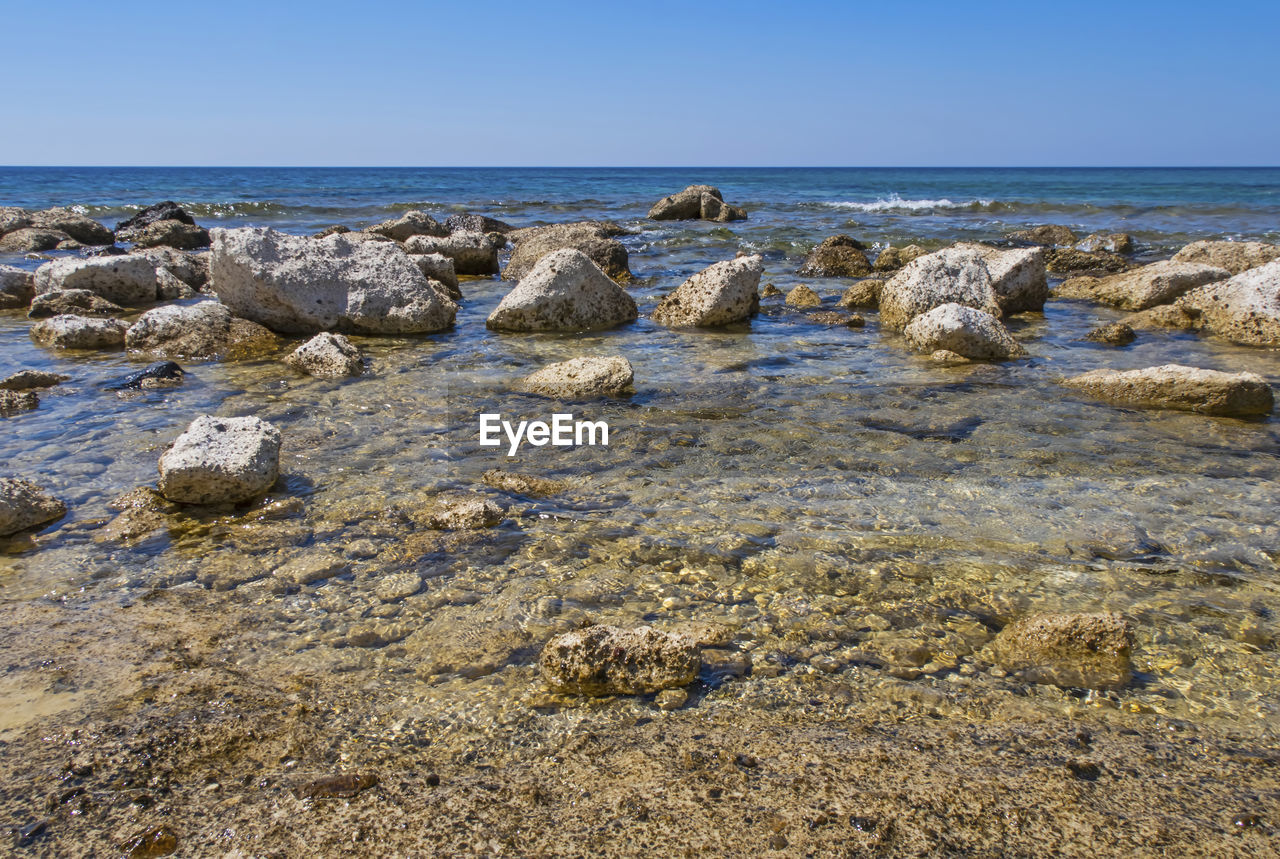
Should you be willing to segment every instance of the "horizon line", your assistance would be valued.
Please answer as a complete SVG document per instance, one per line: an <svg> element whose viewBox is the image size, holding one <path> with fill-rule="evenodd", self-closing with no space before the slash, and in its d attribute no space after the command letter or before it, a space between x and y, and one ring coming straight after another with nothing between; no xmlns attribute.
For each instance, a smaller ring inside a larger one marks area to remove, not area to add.
<svg viewBox="0 0 1280 859"><path fill-rule="evenodd" d="M94 164L0 164L0 169L335 169L372 170L381 169L414 170L463 169L594 170L705 170L728 169L766 170L847 169L884 170L972 170L985 169L1030 170L1063 169L1071 170L1104 169L1130 169L1145 170L1168 169L1280 169L1280 164L1065 164L1017 165L983 164L959 165L853 165L823 164L801 165L734 164L711 165L524 165L502 164L449 164L427 165L396 164Z"/></svg>

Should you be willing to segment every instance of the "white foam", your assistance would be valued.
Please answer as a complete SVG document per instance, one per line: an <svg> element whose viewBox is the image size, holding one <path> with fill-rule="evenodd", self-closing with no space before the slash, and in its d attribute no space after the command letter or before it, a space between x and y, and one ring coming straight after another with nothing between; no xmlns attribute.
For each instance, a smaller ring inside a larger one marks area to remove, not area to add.
<svg viewBox="0 0 1280 859"><path fill-rule="evenodd" d="M949 199L905 199L895 193L886 198L881 198L873 202L831 201L824 204L834 208L848 209L867 212L894 211L915 211L933 209L949 209L966 208L974 206L989 206L994 201L979 199L962 202L956 202Z"/></svg>

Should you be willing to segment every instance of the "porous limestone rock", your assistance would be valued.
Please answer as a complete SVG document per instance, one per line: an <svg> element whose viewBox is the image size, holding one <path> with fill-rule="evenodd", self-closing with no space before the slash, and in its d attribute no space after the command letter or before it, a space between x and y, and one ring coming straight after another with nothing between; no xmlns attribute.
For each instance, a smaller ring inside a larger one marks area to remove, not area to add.
<svg viewBox="0 0 1280 859"><path fill-rule="evenodd" d="M177 503L207 505L243 502L266 492L278 479L281 433L276 427L255 417L217 417L204 415L195 419L181 436L171 444L159 460L159 490L166 499Z"/></svg>
<svg viewBox="0 0 1280 859"><path fill-rule="evenodd" d="M1120 405L1181 410L1219 416L1245 416L1270 414L1273 407L1273 392L1266 380L1253 372L1229 373L1174 364L1124 371L1097 369L1065 380L1063 384L1091 395Z"/></svg>
<svg viewBox="0 0 1280 859"><path fill-rule="evenodd" d="M546 644L539 658L539 665L543 680L559 691L591 696L647 694L666 689L686 686L695 679L701 667L701 658L698 646L692 637L664 632L645 626L629 629L599 625L558 635Z"/></svg>
<svg viewBox="0 0 1280 859"><path fill-rule="evenodd" d="M912 348L920 352L933 353L939 350L946 350L970 359L987 360L1000 360L1024 355L1025 351L999 319L986 312L956 303L948 303L916 316L906 327L904 334Z"/></svg>
<svg viewBox="0 0 1280 859"><path fill-rule="evenodd" d="M581 251L567 247L542 257L530 272L503 298L486 322L490 329L500 331L579 331L607 329L637 319L638 311L634 300Z"/></svg>
<svg viewBox="0 0 1280 859"><path fill-rule="evenodd" d="M50 495L36 484L16 477L0 477L0 535L5 537L41 526L60 518L66 514L66 505Z"/></svg>
<svg viewBox="0 0 1280 859"><path fill-rule="evenodd" d="M1132 630L1126 618L1116 613L1041 613L1017 621L1006 626L988 646L987 653L998 666L1032 682L1079 688L1110 689L1124 687L1132 677L1131 654L1134 643Z"/></svg>
<svg viewBox="0 0 1280 859"><path fill-rule="evenodd" d="M133 307L154 304L157 299L157 282L155 265L148 259L140 255L125 255L85 258L64 258L45 263L36 270L34 284L36 295L75 289L86 290L118 305Z"/></svg>
<svg viewBox="0 0 1280 859"><path fill-rule="evenodd" d="M671 327L718 327L744 321L755 315L759 308L758 285L763 272L762 258L757 254L716 263L691 277L659 303L652 316L655 322Z"/></svg>
<svg viewBox="0 0 1280 859"><path fill-rule="evenodd" d="M29 333L33 341L44 346L69 349L112 349L123 348L129 324L117 319L103 319L64 314L41 320L32 326Z"/></svg>
<svg viewBox="0 0 1280 859"><path fill-rule="evenodd" d="M315 336L297 348L284 359L286 364L303 373L322 378L337 378L360 375L364 370L363 357L358 347L343 335L324 332Z"/></svg>
<svg viewBox="0 0 1280 859"><path fill-rule="evenodd" d="M987 265L981 253L966 248L948 248L918 258L909 263L882 287L879 306L881 324L890 329L902 330L915 317L943 304L956 303L983 310L998 318L1002 313Z"/></svg>
<svg viewBox="0 0 1280 859"><path fill-rule="evenodd" d="M800 276L815 277L863 277L871 273L872 267L864 251L863 245L847 235L841 234L825 239L809 253L798 272Z"/></svg>
<svg viewBox="0 0 1280 859"><path fill-rule="evenodd" d="M617 394L630 389L633 381L633 367L626 358L619 356L605 357L582 357L549 365L524 378L524 387L532 392L555 397L584 397Z"/></svg>

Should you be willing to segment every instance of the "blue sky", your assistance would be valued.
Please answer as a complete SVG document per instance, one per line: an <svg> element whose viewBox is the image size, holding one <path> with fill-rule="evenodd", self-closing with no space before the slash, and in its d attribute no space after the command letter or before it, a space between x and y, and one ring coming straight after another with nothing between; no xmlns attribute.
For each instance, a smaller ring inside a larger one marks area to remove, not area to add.
<svg viewBox="0 0 1280 859"><path fill-rule="evenodd" d="M1251 165L1280 163L1280 4L1147 2L681 3L335 3L319 0L303 3L34 3L5 1L2 55L6 121L0 131L0 164L225 165L930 165Z"/></svg>

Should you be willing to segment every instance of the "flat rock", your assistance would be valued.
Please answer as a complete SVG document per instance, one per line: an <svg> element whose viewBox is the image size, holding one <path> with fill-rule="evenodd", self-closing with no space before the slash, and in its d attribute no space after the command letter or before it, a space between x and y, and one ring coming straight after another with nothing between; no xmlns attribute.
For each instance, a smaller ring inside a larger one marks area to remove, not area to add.
<svg viewBox="0 0 1280 859"><path fill-rule="evenodd" d="M1178 308L1186 314L1193 315L1203 329L1217 336L1235 343L1254 346L1280 346L1280 259L1261 266L1249 269L1226 280L1197 288L1186 293L1177 302Z"/></svg>
<svg viewBox="0 0 1280 859"><path fill-rule="evenodd" d="M169 358L185 358L199 360L234 360L260 356L277 348L280 341L270 330L256 323L233 317L229 309L216 301L201 301L191 305L167 305L147 311L129 329L125 343L127 350Z"/></svg>
<svg viewBox="0 0 1280 859"><path fill-rule="evenodd" d="M28 369L18 371L0 380L0 390L19 391L35 390L49 388L70 380L71 376L52 372Z"/></svg>
<svg viewBox="0 0 1280 859"><path fill-rule="evenodd" d="M607 329L635 320L639 314L634 300L581 251L567 248L555 251L541 258L534 267L503 299L487 319L487 327L499 331L579 331Z"/></svg>
<svg viewBox="0 0 1280 859"><path fill-rule="evenodd" d="M630 390L633 380L633 367L626 358L619 356L606 357L582 357L549 365L524 378L524 387L532 392L555 397L583 397L616 394Z"/></svg>
<svg viewBox="0 0 1280 859"><path fill-rule="evenodd" d="M34 287L36 295L75 289L86 290L116 304L131 307L154 304L157 299L157 283L155 265L144 256L125 255L87 258L66 258L53 261L40 266L35 273Z"/></svg>
<svg viewBox="0 0 1280 859"><path fill-rule="evenodd" d="M490 275L499 273L498 252L505 242L495 240L489 234L463 231L440 237L421 235L411 236L405 243L405 250L411 254L441 254L453 260L457 274L480 276Z"/></svg>
<svg viewBox="0 0 1280 859"><path fill-rule="evenodd" d="M342 335L324 332L315 336L300 346L284 359L286 364L303 373L321 378L337 378L362 375L364 367L362 353L349 339Z"/></svg>
<svg viewBox="0 0 1280 859"><path fill-rule="evenodd" d="M9 309L25 307L29 305L34 294L34 276L32 272L12 266L0 265L0 309Z"/></svg>
<svg viewBox="0 0 1280 859"><path fill-rule="evenodd" d="M281 435L276 427L255 417L216 417L204 415L195 419L181 436L171 444L159 460L159 490L166 499L178 503L204 505L242 502L267 492L278 478Z"/></svg>
<svg viewBox="0 0 1280 859"><path fill-rule="evenodd" d="M1076 614L1062 613L1042 613L1008 624L989 645L988 653L996 664L1028 681L1074 688L1112 689L1125 686L1132 677L1131 656L1134 635L1128 622L1122 615L1113 613Z"/></svg>
<svg viewBox="0 0 1280 859"><path fill-rule="evenodd" d="M167 247L183 250L190 250L210 246L210 234L205 228L173 219L157 221L130 233L130 240L135 248Z"/></svg>
<svg viewBox="0 0 1280 859"><path fill-rule="evenodd" d="M1067 246L1074 245L1078 239L1077 234L1068 227L1060 225L1041 225L1036 227L1007 233L1007 237L1013 240L1037 245L1050 246Z"/></svg>
<svg viewBox="0 0 1280 859"><path fill-rule="evenodd" d="M956 303L948 303L916 316L907 326L904 333L908 342L915 351L930 353L946 350L970 359L987 360L999 360L1026 355L1025 351L999 319L989 313Z"/></svg>
<svg viewBox="0 0 1280 859"><path fill-rule="evenodd" d="M871 274L872 268L861 244L849 236L841 234L823 240L808 256L798 272L800 276L815 277L862 277Z"/></svg>
<svg viewBox="0 0 1280 859"><path fill-rule="evenodd" d="M54 498L34 483L16 477L0 477L0 536L8 536L44 525L65 516L67 508L64 503Z"/></svg>
<svg viewBox="0 0 1280 859"><path fill-rule="evenodd" d="M598 625L557 636L547 643L538 660L541 675L548 684L559 691L591 696L647 694L688 685L695 679L701 666L701 657L694 639L684 635L664 633L647 626L629 629Z"/></svg>
<svg viewBox="0 0 1280 859"><path fill-rule="evenodd" d="M331 330L349 333L390 334L426 333L444 330L452 325L459 306L429 282L397 244L375 242L351 243L343 233L318 240L291 236L268 229L246 228L231 230L213 230L212 289L233 314L282 333L308 334Z"/></svg>
<svg viewBox="0 0 1280 859"><path fill-rule="evenodd" d="M289 560L273 572L274 577L298 585L307 585L345 574L350 570L350 562L342 556L326 550L317 550Z"/></svg>
<svg viewBox="0 0 1280 859"><path fill-rule="evenodd" d="M70 238L66 233L49 229L33 227L26 227L4 234L0 239L0 252L13 253L37 253L55 249Z"/></svg>
<svg viewBox="0 0 1280 859"><path fill-rule="evenodd" d="M446 226L441 224L433 217L419 210L410 210L399 218L383 222L367 228L367 232L387 237L393 240L403 242L412 237L418 235L440 237L448 235L450 231Z"/></svg>
<svg viewBox="0 0 1280 859"><path fill-rule="evenodd" d="M520 230L513 251L502 274L503 279L518 280L527 274L541 258L553 251L565 248L573 248L585 254L611 278L618 281L631 280L627 248L610 235L606 225L600 222L586 221Z"/></svg>
<svg viewBox="0 0 1280 859"><path fill-rule="evenodd" d="M1138 407L1173 409L1220 416L1268 415L1273 409L1273 390L1261 376L1248 372L1228 373L1173 364L1160 366L1126 371L1098 369L1064 380L1064 385L1117 404Z"/></svg>
<svg viewBox="0 0 1280 859"><path fill-rule="evenodd" d="M654 220L688 220L697 219L721 222L747 219L746 210L726 204L721 193L717 188L706 185L692 185L680 192L663 198L651 207L647 217Z"/></svg>
<svg viewBox="0 0 1280 859"><path fill-rule="evenodd" d="M1258 267L1280 258L1280 245L1255 242L1214 241L1197 241L1185 246L1173 256L1172 261L1180 263L1193 263L1225 269L1233 275Z"/></svg>
<svg viewBox="0 0 1280 859"><path fill-rule="evenodd" d="M69 289L50 292L35 296L32 301L28 313L29 318L38 319L67 314L89 317L105 318L121 315L127 312L124 308L88 290L80 289Z"/></svg>
<svg viewBox="0 0 1280 859"><path fill-rule="evenodd" d="M688 279L659 303L652 315L654 321L670 327L718 327L744 321L757 314L759 307L758 285L763 272L762 256L752 255L716 263Z"/></svg>
<svg viewBox="0 0 1280 859"><path fill-rule="evenodd" d="M117 319L101 319L65 314L39 321L32 326L29 333L33 341L44 346L69 349L112 349L123 348L129 324Z"/></svg>
<svg viewBox="0 0 1280 859"><path fill-rule="evenodd" d="M963 248L948 248L918 258L909 263L882 287L880 299L880 322L887 328L901 330L915 317L943 304L956 303L982 310L998 318L1003 314L983 254Z"/></svg>
<svg viewBox="0 0 1280 859"><path fill-rule="evenodd" d="M1045 262L1045 251L1041 248L1022 248L1006 250L977 243L959 243L955 247L972 250L979 254L986 264L998 302L1004 316L1025 312L1041 312L1049 294Z"/></svg>
<svg viewBox="0 0 1280 859"><path fill-rule="evenodd" d="M1059 286L1054 295L1059 297L1087 299L1129 310L1136 311L1170 303L1193 288L1209 283L1227 279L1230 275L1226 270L1197 263L1185 263L1162 261L1123 273L1099 278L1071 278Z"/></svg>

